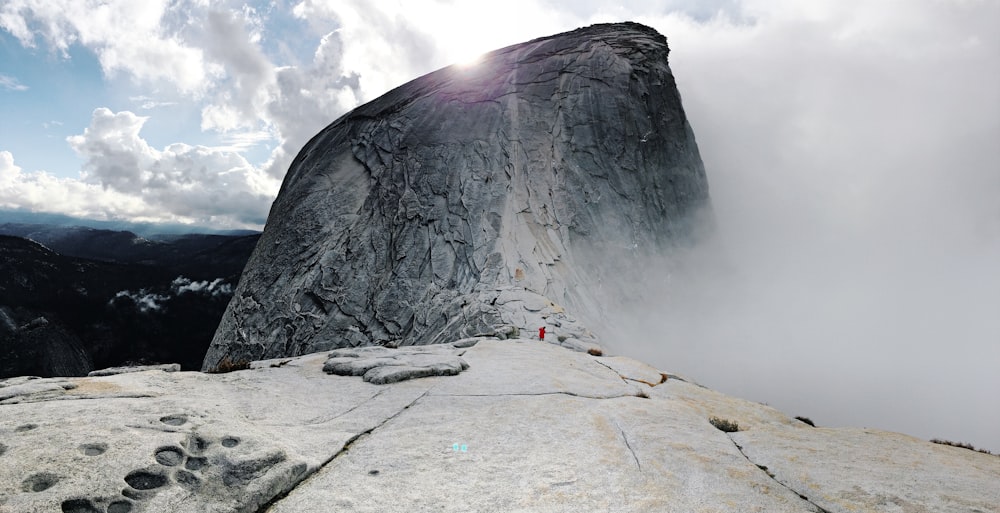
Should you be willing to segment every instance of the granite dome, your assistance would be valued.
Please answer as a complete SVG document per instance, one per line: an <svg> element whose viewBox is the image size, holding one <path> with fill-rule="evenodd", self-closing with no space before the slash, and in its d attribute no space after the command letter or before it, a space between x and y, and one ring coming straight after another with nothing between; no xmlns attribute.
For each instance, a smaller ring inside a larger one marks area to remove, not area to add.
<svg viewBox="0 0 1000 513"><path fill-rule="evenodd" d="M306 145L291 166L263 233L205 360L205 370L224 362L296 355L332 348L382 344L423 345L477 335L511 336L545 326L552 338L576 349L594 348L601 321L601 306L594 294L595 287L613 288L615 272L694 236L694 221L710 205L705 172L669 66L667 40L651 28L632 23L593 26L490 52L474 66L451 66L416 79L337 119Z"/></svg>

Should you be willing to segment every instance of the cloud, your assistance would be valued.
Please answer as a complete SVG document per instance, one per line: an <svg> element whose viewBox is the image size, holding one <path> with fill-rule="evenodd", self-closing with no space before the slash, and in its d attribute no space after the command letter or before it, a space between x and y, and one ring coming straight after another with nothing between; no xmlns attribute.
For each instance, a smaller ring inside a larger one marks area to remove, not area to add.
<svg viewBox="0 0 1000 513"><path fill-rule="evenodd" d="M119 291L115 296L108 304L113 305L116 300L123 298L127 298L133 302L142 313L157 312L162 310L165 302L169 300L170 296L153 293L146 289L141 289L136 292L127 290Z"/></svg>
<svg viewBox="0 0 1000 513"><path fill-rule="evenodd" d="M21 168L15 165L14 162L13 155L7 151L0 151L0 180L6 180L10 178L18 176L21 172Z"/></svg>
<svg viewBox="0 0 1000 513"><path fill-rule="evenodd" d="M179 275L171 283L168 290L158 293L151 289L144 288L137 291L124 290L120 291L109 301L109 305L113 305L117 299L127 298L133 302L142 313L157 312L162 311L172 298L186 294L198 294L215 298L232 296L233 290L233 285L220 278L210 281L194 281Z"/></svg>
<svg viewBox="0 0 1000 513"><path fill-rule="evenodd" d="M339 34L334 32L324 36L316 50L311 67L283 67L276 70L275 84L266 106L268 118L282 137L281 145L275 150L271 161L265 166L272 176L283 176L294 157L309 139L339 116L360 103L359 75L346 73L341 64L342 44Z"/></svg>
<svg viewBox="0 0 1000 513"><path fill-rule="evenodd" d="M533 0L510 0L502 5L474 2L452 2L448 1L371 3L358 0L335 2L320 0L302 0L292 9L295 16L308 22L316 32L328 34L331 26L339 44L340 66L348 75L357 77L361 101L368 101L409 80L443 66L467 60L476 55L504 46L578 26L579 21L562 9Z"/></svg>
<svg viewBox="0 0 1000 513"><path fill-rule="evenodd" d="M9 209L26 209L35 211L56 212L79 217L103 220L108 219L129 218L138 221L154 221L170 217L153 209L139 198L112 190L108 190L96 184L86 183L76 179L60 178L44 172L25 173L15 164L13 155L8 151L0 151L0 208Z"/></svg>
<svg viewBox="0 0 1000 513"><path fill-rule="evenodd" d="M26 47L35 47L38 37L65 57L71 45L81 44L95 52L105 74L111 76L122 70L141 81L171 83L184 92L194 94L201 92L207 85L212 71L203 58L203 50L185 44L180 27L173 27L163 21L173 16L183 18L187 10L191 8L191 2L167 2L163 0L136 2L128 0L7 0L0 8L0 26L12 34Z"/></svg>
<svg viewBox="0 0 1000 513"><path fill-rule="evenodd" d="M14 77L9 76L4 74L0 74L0 88L5 89L11 91L26 91L29 89L28 86L22 84Z"/></svg>
<svg viewBox="0 0 1000 513"><path fill-rule="evenodd" d="M71 147L85 160L80 179L86 183L99 185L106 189L141 198L146 203L162 210L165 214L202 223L216 223L223 219L237 225L262 224L269 199L276 194L278 183L255 168L238 153L220 149L176 143L157 151L138 135L147 118L125 111L115 113L103 107L94 111L91 124L81 135L72 136L67 139Z"/></svg>
<svg viewBox="0 0 1000 513"><path fill-rule="evenodd" d="M178 102L170 101L160 101L148 96L140 95L138 96L130 96L129 101L137 105L144 110L150 110L161 107L173 106L178 105Z"/></svg>
<svg viewBox="0 0 1000 513"><path fill-rule="evenodd" d="M269 203L281 183L248 163L240 154L230 149L188 145L179 143L171 144L161 150L151 147L139 134L147 119L127 111L115 113L104 107L94 110L91 124L82 134L69 137L67 142L85 161L79 178L60 178L41 171L28 173L15 164L10 151L0 151L0 207L52 212L97 219L130 219L147 222L169 222L237 228L259 228L265 219Z"/></svg>
<svg viewBox="0 0 1000 513"><path fill-rule="evenodd" d="M210 281L193 281L180 275L171 284L171 291L176 295L181 295L187 293L194 293L208 295L213 297L230 296L234 293L232 284L224 282L224 278L220 278Z"/></svg>
<svg viewBox="0 0 1000 513"><path fill-rule="evenodd" d="M122 70L141 85L167 84L201 104L201 130L220 134L224 145L210 148L179 143L155 150L138 133L150 119L125 111L113 113L108 109L97 109L85 133L68 139L71 147L85 160L80 183L60 179L63 190L86 190L98 184L107 195L131 196L146 209L115 209L112 215L143 210L147 219L182 219L189 222L259 226L292 158L313 134L358 103L359 78L341 69L342 46L338 35L318 36L312 63L279 66L269 61L259 48L266 18L251 7L228 12L209 9L196 2L39 2L15 0L0 7L0 25L29 47L39 40L66 56L71 45L80 44L96 53L107 76ZM270 158L254 167L240 153L275 142ZM144 110L172 104L140 93L129 98ZM42 174L20 175L18 188L23 189L44 180ZM97 206L81 200L72 202L74 210L94 211ZM25 202L19 207L36 209L42 201Z"/></svg>
<svg viewBox="0 0 1000 513"><path fill-rule="evenodd" d="M242 151L267 141L278 141L269 159L261 166L272 178L281 179L291 160L308 139L334 119L359 103L358 78L344 71L341 65L342 49L339 36L333 33L320 37L311 61L304 64L278 65L270 61L260 46L266 18L251 7L238 11L208 11L206 18L206 30L198 36L198 43L205 48L206 58L219 67L215 89L201 109L201 130L222 133L232 149Z"/></svg>

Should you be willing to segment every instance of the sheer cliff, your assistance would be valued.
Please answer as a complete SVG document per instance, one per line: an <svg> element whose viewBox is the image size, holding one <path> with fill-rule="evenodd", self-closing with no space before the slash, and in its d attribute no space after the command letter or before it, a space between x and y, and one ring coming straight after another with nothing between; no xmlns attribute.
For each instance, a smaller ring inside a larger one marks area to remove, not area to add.
<svg viewBox="0 0 1000 513"><path fill-rule="evenodd" d="M313 138L292 163L264 230L206 357L205 370L229 362L303 354L336 347L375 345L420 345L446 342L473 335L515 336L545 326L550 339L576 349L593 348L601 321L601 298L614 290L616 270L636 265L643 255L657 254L694 236L694 221L710 206L705 172L669 66L667 40L648 26L625 23L593 26L493 51L472 65L448 67L416 79L341 117Z"/></svg>

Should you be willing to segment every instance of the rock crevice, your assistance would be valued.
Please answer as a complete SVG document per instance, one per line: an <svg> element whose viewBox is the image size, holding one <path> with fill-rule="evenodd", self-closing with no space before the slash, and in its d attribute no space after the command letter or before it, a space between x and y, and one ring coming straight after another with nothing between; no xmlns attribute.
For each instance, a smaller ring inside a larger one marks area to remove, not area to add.
<svg viewBox="0 0 1000 513"><path fill-rule="evenodd" d="M758 464L749 457L743 449L731 436L727 436L739 452L747 461L755 466L769 478L779 485L795 494L801 499L810 505L815 513L832 513L810 500L807 496L793 488L787 483L783 482L776 477L766 466Z"/></svg>

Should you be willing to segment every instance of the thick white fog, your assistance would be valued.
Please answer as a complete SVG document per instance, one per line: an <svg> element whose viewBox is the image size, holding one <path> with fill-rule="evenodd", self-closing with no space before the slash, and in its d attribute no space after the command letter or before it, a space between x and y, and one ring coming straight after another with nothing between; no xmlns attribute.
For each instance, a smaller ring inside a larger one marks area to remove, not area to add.
<svg viewBox="0 0 1000 513"><path fill-rule="evenodd" d="M728 393L771 405L791 415L808 416L819 425L883 428L925 438L944 438L1000 452L1000 36L984 21L943 18L920 20L926 31L844 37L798 24L761 31L721 31L727 38L672 32L672 64L707 169L716 221L713 239L659 268L669 275L667 288L648 292L643 306L629 305L619 315L631 325L625 352Z"/></svg>

